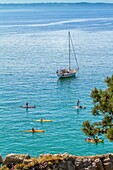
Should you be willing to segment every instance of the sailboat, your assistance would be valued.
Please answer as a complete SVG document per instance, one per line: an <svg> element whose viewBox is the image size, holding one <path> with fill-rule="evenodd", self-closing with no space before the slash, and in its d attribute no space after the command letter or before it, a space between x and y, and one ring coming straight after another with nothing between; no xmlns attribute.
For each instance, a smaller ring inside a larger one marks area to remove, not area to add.
<svg viewBox="0 0 113 170"><path fill-rule="evenodd" d="M57 70L56 73L59 78L66 78L71 77L75 77L77 72L79 69L79 68L76 56L73 44L72 39L70 33L71 32L68 32L69 44L69 64L68 68ZM71 67L71 47L75 58L75 59L77 66L77 68L73 69Z"/></svg>

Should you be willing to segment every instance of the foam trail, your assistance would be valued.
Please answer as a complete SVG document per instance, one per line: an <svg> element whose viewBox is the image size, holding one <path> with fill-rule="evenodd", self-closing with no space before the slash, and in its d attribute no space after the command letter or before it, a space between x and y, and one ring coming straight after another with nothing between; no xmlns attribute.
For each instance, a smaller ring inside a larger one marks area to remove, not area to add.
<svg viewBox="0 0 113 170"><path fill-rule="evenodd" d="M66 20L55 22L45 23L47 24L43 23L45 24L20 24L10 25L12 24L8 25L0 25L0 27L9 27L7 28L12 27L24 27L22 26L27 27L43 27L55 25L60 25L70 23L86 22L89 21L112 21L113 19L113 18L89 18L87 19L78 19Z"/></svg>

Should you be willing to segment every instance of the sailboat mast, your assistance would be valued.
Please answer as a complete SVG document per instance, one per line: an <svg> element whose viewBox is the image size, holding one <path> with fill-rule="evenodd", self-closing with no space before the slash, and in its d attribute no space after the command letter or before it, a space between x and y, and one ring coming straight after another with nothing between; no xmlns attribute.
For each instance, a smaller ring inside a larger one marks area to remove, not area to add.
<svg viewBox="0 0 113 170"><path fill-rule="evenodd" d="M68 32L69 44L69 71L70 69L70 32Z"/></svg>

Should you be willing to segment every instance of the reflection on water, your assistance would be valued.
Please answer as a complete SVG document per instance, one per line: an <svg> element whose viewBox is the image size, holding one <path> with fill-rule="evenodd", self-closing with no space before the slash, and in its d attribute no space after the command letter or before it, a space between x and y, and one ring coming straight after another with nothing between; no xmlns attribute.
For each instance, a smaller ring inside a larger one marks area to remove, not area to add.
<svg viewBox="0 0 113 170"><path fill-rule="evenodd" d="M57 86L60 87L69 87L71 85L72 86L76 79L76 77L72 77L68 78L59 78L57 81Z"/></svg>
<svg viewBox="0 0 113 170"><path fill-rule="evenodd" d="M77 115L79 114L79 109L76 109Z"/></svg>

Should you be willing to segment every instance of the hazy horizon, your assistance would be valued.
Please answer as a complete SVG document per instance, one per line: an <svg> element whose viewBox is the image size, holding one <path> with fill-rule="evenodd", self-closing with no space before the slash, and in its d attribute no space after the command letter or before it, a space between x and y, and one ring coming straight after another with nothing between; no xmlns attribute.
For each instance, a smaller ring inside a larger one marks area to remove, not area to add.
<svg viewBox="0 0 113 170"><path fill-rule="evenodd" d="M5 4L6 3L7 4L12 3L16 4L17 3L113 3L113 0L107 0L109 1L103 0L81 0L83 1L79 0L0 0L0 4Z"/></svg>

